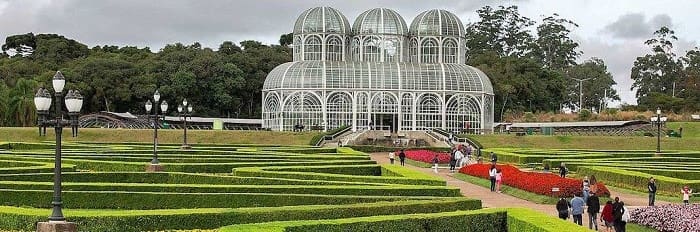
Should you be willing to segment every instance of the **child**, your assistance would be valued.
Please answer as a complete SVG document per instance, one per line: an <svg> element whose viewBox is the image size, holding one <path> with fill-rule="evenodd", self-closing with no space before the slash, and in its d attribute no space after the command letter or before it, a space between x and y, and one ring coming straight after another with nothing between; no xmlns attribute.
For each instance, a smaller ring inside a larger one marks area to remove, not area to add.
<svg viewBox="0 0 700 232"><path fill-rule="evenodd" d="M688 189L690 188L686 185L682 188L684 189L680 192L683 194L683 202L687 207L689 204L689 200L690 196L692 193L692 189Z"/></svg>
<svg viewBox="0 0 700 232"><path fill-rule="evenodd" d="M432 161L434 165L434 171L437 175L438 171L438 163L439 161L438 154L435 154L435 155Z"/></svg>
<svg viewBox="0 0 700 232"><path fill-rule="evenodd" d="M501 192L500 188L501 190L502 174L501 169L497 169L496 177L497 191L498 193L502 193Z"/></svg>
<svg viewBox="0 0 700 232"><path fill-rule="evenodd" d="M394 164L395 157L395 153L394 152L390 152L389 154L390 164Z"/></svg>

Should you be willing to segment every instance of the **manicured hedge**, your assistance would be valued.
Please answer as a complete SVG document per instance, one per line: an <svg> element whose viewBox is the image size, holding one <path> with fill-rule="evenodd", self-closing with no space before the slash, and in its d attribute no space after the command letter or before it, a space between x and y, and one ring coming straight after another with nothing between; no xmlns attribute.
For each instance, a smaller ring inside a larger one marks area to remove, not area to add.
<svg viewBox="0 0 700 232"><path fill-rule="evenodd" d="M558 218L535 211L536 210L521 208L509 208L507 211L507 217L508 231L527 232L582 232L591 231L584 227L573 224L570 220L562 220Z"/></svg>
<svg viewBox="0 0 700 232"><path fill-rule="evenodd" d="M481 205L480 201L463 198L452 198L443 200L402 201L339 205L296 206L230 209L190 209L168 210L112 210L108 211L96 210L81 210L65 209L64 214L70 221L78 223L80 231L124 232L183 229L212 229L236 223L256 223L283 220L305 220L328 219L382 215L391 215L479 209ZM22 230L31 231L35 230L34 225L26 222L44 221L50 213L50 209L32 209L0 206L0 228L11 230Z"/></svg>
<svg viewBox="0 0 700 232"><path fill-rule="evenodd" d="M63 191L63 197L64 207L69 208L96 209L175 209L198 208L207 208L268 207L303 205L316 205L349 204L369 202L410 200L439 199L445 197L423 196L368 196L346 195L300 194L256 193L165 193L143 192L101 191ZM12 190L0 189L1 198L0 204L10 206L26 206L42 208L51 208L52 191L46 190Z"/></svg>
<svg viewBox="0 0 700 232"><path fill-rule="evenodd" d="M643 192L647 192L647 184L651 175L649 174L635 171L623 170L613 167L579 167L577 172L583 175L595 175L598 180L605 181L607 184L620 187L628 188ZM700 189L700 180L687 180L662 176L654 176L657 183L657 191L663 194L672 195L678 195L684 185L688 185L693 189Z"/></svg>
<svg viewBox="0 0 700 232"><path fill-rule="evenodd" d="M235 176L254 177L283 178L288 179L322 180L327 181L359 182L368 183L400 184L417 185L434 185L441 186L445 184L445 182L432 179L418 179L397 177L385 176L387 177L377 176L358 176L334 174L318 173L293 172L277 171L268 171L261 168L238 168L233 171Z"/></svg>

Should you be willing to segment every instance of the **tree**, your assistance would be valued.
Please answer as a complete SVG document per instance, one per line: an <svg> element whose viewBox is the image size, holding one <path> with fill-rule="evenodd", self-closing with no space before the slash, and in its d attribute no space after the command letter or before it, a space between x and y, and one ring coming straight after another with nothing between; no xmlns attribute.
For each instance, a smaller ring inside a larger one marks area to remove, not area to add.
<svg viewBox="0 0 700 232"><path fill-rule="evenodd" d="M682 62L673 51L673 41L678 40L674 31L665 26L654 32L655 37L645 41L646 45L650 46L652 53L641 57L637 57L631 71L631 77L634 81L631 90L637 89L636 95L641 107L642 106L650 108L654 108L655 106L643 104L654 102L643 99L655 92L675 97L675 85L683 82L683 67Z"/></svg>
<svg viewBox="0 0 700 232"><path fill-rule="evenodd" d="M547 68L554 70L561 70L565 68L576 64L576 61L583 52L577 51L579 44L569 37L571 32L570 27L578 27L577 24L570 20L560 18L558 14L554 14L551 16L545 17L542 22L537 28L537 38L532 45L532 57L540 62Z"/></svg>
<svg viewBox="0 0 700 232"><path fill-rule="evenodd" d="M677 96L682 97L684 101L682 109L683 111L692 112L697 112L700 108L700 48L694 48L694 49L687 51L686 55L682 59L686 66L684 71L685 77L684 79L678 87L680 87L677 92Z"/></svg>
<svg viewBox="0 0 700 232"><path fill-rule="evenodd" d="M230 41L224 41L219 47L219 48L218 52L224 55L231 55L236 53L240 53L242 50L241 48L232 42Z"/></svg>
<svg viewBox="0 0 700 232"><path fill-rule="evenodd" d="M485 6L477 10L480 20L474 23L468 24L466 28L466 33L467 59L487 51L492 51L502 57L509 56L522 56L528 53L533 37L530 33L528 28L536 23L532 20L520 14L517 6L507 6L509 7L499 6L497 10L489 6Z"/></svg>
<svg viewBox="0 0 700 232"><path fill-rule="evenodd" d="M2 49L3 53L7 55L12 54L19 56L27 56L32 54L37 47L36 38L33 33L26 33L28 34L12 35L7 37L4 44L2 45Z"/></svg>
<svg viewBox="0 0 700 232"><path fill-rule="evenodd" d="M0 126L6 126L6 118L8 117L9 111L9 94L10 90L9 89L5 84L4 82L0 82Z"/></svg>
<svg viewBox="0 0 700 232"><path fill-rule="evenodd" d="M282 46L287 46L292 44L293 42L293 33L286 33L288 34L283 34L280 36L279 43Z"/></svg>
<svg viewBox="0 0 700 232"><path fill-rule="evenodd" d="M20 126L30 126L34 125L37 119L36 109L35 108L33 99L37 88L37 82L30 79L21 79L17 81L16 86L10 91L8 108L9 118L13 123L13 125Z"/></svg>
<svg viewBox="0 0 700 232"><path fill-rule="evenodd" d="M609 100L620 100L618 93L613 87L616 83L613 78L612 74L608 72L607 67L602 59L594 57L581 64L578 64L568 68L565 71L567 79L566 97L564 103L567 107L583 109L592 108L600 109L605 108L605 104ZM579 81L574 79L589 79L583 82L582 91L580 90ZM580 92L583 92L583 106L579 106Z"/></svg>

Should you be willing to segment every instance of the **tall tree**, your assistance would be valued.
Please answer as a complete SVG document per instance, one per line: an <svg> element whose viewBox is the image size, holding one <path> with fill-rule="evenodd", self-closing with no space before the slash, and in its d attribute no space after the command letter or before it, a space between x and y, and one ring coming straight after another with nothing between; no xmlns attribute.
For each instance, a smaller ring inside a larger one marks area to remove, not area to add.
<svg viewBox="0 0 700 232"><path fill-rule="evenodd" d="M478 54L482 54L487 51L492 51L502 57L509 56L522 56L528 53L533 38L528 28L536 23L533 20L520 14L517 6L500 6L496 9L489 6L485 6L476 11L479 16L479 21L467 25L466 32L467 60Z"/></svg>
<svg viewBox="0 0 700 232"><path fill-rule="evenodd" d="M684 74L685 74L684 80L680 86L679 84L680 89L676 91L678 92L677 96L684 98L683 111L692 112L696 112L700 110L700 48L695 48L686 52L686 56L682 58L686 66Z"/></svg>
<svg viewBox="0 0 700 232"><path fill-rule="evenodd" d="M644 42L651 48L652 53L641 57L637 57L631 71L631 77L634 81L631 90L637 89L636 95L641 107L655 108L656 106L644 104L654 102L644 99L654 92L670 96L675 96L675 85L682 83L683 71L683 67L682 62L673 51L673 42L678 40L674 31L665 26L654 32L654 37Z"/></svg>
<svg viewBox="0 0 700 232"><path fill-rule="evenodd" d="M5 83L0 81L0 126L6 126L6 120L8 116L9 110L9 94L10 90L9 89L5 84Z"/></svg>
<svg viewBox="0 0 700 232"><path fill-rule="evenodd" d="M280 36L279 43L282 46L287 46L292 44L293 42L293 33L286 33L288 34L283 34Z"/></svg>
<svg viewBox="0 0 700 232"><path fill-rule="evenodd" d="M36 48L37 44L35 35L32 33L28 33L26 34L14 35L6 37L5 43L1 47L4 54L9 55L23 56L27 56L32 54Z"/></svg>
<svg viewBox="0 0 700 232"><path fill-rule="evenodd" d="M575 65L566 69L564 74L568 79L566 96L564 104L571 108L585 109L594 108L599 110L606 107L607 100L620 100L618 93L613 87L616 83L613 78L612 74L608 72L607 67L602 59L596 58L591 58L583 63ZM579 105L580 95L582 92L583 106ZM589 79L581 83L574 79L584 80Z"/></svg>
<svg viewBox="0 0 700 232"><path fill-rule="evenodd" d="M31 126L35 124L37 117L33 99L37 88L37 82L30 79L18 79L16 86L11 91L9 95L9 107L10 118L14 123L14 125L21 126Z"/></svg>
<svg viewBox="0 0 700 232"><path fill-rule="evenodd" d="M566 67L575 65L582 52L578 51L579 44L570 37L571 29L579 26L571 20L560 18L558 14L554 14L544 18L542 23L537 28L537 38L532 45L532 56L543 64L547 68L554 70L562 70Z"/></svg>

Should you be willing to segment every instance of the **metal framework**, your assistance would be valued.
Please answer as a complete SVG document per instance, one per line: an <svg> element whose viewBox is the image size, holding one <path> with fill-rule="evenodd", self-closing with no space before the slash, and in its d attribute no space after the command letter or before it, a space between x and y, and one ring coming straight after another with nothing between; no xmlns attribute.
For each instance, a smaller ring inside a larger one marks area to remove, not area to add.
<svg viewBox="0 0 700 232"><path fill-rule="evenodd" d="M297 19L294 30L294 61L280 65L268 74L263 87L263 128L288 131L294 130L295 125L304 125L306 129L313 128L333 129L345 125L351 125L353 131L369 128L398 131L441 129L474 133L493 132L493 88L489 79L483 72L464 63L464 29L460 20L452 13L442 10L429 10L416 17L409 30L401 16L392 10L381 8L368 10L358 16L351 31L347 19L338 11L329 7L318 7L307 10Z"/></svg>

